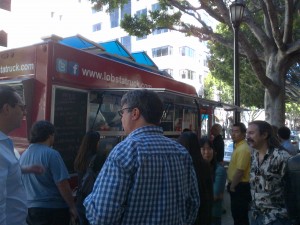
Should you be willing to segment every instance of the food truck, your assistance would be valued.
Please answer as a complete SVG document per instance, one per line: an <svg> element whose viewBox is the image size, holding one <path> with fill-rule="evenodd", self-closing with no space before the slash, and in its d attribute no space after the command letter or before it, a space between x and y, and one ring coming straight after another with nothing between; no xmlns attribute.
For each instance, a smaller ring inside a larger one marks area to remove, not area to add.
<svg viewBox="0 0 300 225"><path fill-rule="evenodd" d="M91 129L101 132L100 146L108 152L120 141L125 138L118 110L120 110L120 101L123 94L130 90L140 88L146 88L157 92L164 103L164 112L161 122L165 135L174 138L178 137L183 129L187 128L195 132L200 136L204 122L208 128L212 123L214 110L220 103L198 97L195 88L187 84L175 80L169 75L159 70L152 60L144 52L136 53L130 53L117 41L98 43L93 42L79 35L66 38L62 38L52 35L41 42L30 46L7 50L0 52L0 84L7 84L13 86L23 98L27 108L27 113L23 120L20 128L14 131L10 135L14 141L16 148L21 154L28 145L28 139L33 122L40 120L47 120L53 123L56 129L56 134L54 148L59 151L70 173L74 173L73 163L82 138L87 131Z"/></svg>

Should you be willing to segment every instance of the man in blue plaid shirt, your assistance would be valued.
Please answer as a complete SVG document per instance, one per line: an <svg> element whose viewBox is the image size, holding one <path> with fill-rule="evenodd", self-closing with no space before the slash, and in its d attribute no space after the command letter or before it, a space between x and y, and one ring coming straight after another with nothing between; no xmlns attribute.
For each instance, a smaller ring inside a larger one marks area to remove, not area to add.
<svg viewBox="0 0 300 225"><path fill-rule="evenodd" d="M200 203L197 182L191 158L188 152L185 148L175 141L163 136L163 132L162 128L158 126L163 112L163 103L155 92L143 89L130 91L124 95L121 101L122 108L119 112L124 130L128 136L112 150L95 182L92 193L85 199L84 204L86 210L87 218L91 225L192 225L197 215Z"/></svg>

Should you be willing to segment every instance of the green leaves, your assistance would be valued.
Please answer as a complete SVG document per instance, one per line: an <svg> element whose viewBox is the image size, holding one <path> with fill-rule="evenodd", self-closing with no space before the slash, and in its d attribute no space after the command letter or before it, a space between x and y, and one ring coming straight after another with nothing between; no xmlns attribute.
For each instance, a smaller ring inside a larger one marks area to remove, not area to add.
<svg viewBox="0 0 300 225"><path fill-rule="evenodd" d="M142 37L151 33L154 26L153 25L151 20L146 17L148 16L144 15L131 17L130 15L126 14L125 14L124 18L121 23L121 27L127 31L130 35L139 36L137 37Z"/></svg>
<svg viewBox="0 0 300 225"><path fill-rule="evenodd" d="M216 42L209 42L208 45L210 49L211 56L209 62L209 67L211 72L211 76L217 80L215 82L219 91L220 89L218 82L223 82L227 89L223 87L224 91L222 89L221 100L229 100L227 103L233 104L233 91L234 83L233 60L233 49L228 48L221 44ZM246 57L240 56L240 97L241 105L248 108L253 106L259 108L263 108L264 102L264 88L259 81L255 75ZM233 40L232 33L227 26L221 25L218 28L218 33L225 37L229 40ZM225 91L228 90L225 95Z"/></svg>

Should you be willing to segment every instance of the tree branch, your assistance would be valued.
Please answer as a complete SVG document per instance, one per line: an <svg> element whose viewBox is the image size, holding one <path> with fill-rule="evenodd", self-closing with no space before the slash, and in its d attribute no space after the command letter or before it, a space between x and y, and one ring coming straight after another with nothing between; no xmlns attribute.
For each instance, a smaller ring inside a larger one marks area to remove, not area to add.
<svg viewBox="0 0 300 225"><path fill-rule="evenodd" d="M206 1L200 0L200 1L202 5L202 9L204 10L211 16L218 21L222 23L230 24L230 20L229 11L228 7L225 5L224 1L220 0L214 1L216 7L213 9L212 5L210 5L206 4L210 1Z"/></svg>
<svg viewBox="0 0 300 225"><path fill-rule="evenodd" d="M285 43L286 44L291 42L292 41L292 37L293 19L293 0L285 0L285 9L284 26L284 30L283 43Z"/></svg>
<svg viewBox="0 0 300 225"><path fill-rule="evenodd" d="M252 32L256 38L262 46L263 47L262 50L271 48L273 41L273 40L269 38L259 24L258 25L252 16L252 14L246 7L245 12L244 21ZM269 29L264 29L267 30Z"/></svg>
<svg viewBox="0 0 300 225"><path fill-rule="evenodd" d="M300 52L300 40L295 41L293 44L292 43L289 47L288 45L288 49L287 49L285 54L289 55L295 53Z"/></svg>
<svg viewBox="0 0 300 225"><path fill-rule="evenodd" d="M264 21L264 25L266 34L270 41L271 42L273 43L274 42L272 36L272 30L271 25L269 19L270 18L265 15L268 15L266 6L261 0L260 6L261 4L261 8L263 12Z"/></svg>
<svg viewBox="0 0 300 225"><path fill-rule="evenodd" d="M285 50L285 46L282 41L282 35L280 31L279 21L278 20L277 13L278 13L274 5L272 0L264 0L265 3L267 8L267 15L268 15L272 30L273 37L275 42L277 46L280 51L284 51Z"/></svg>
<svg viewBox="0 0 300 225"><path fill-rule="evenodd" d="M261 61L256 53L253 49L253 48L247 40L243 34L240 34L240 41L244 49L244 51L251 65L251 66L255 73L257 77L266 88L271 92L269 93L275 93L279 86L274 83L270 78L266 76L265 70L265 66L262 65L262 61Z"/></svg>

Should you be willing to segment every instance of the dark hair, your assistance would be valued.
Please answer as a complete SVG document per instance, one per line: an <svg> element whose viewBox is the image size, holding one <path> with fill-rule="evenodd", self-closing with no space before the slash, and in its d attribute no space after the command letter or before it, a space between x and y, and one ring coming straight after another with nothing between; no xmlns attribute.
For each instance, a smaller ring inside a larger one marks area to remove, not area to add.
<svg viewBox="0 0 300 225"><path fill-rule="evenodd" d="M206 138L201 138L199 142L200 144L200 148L201 148L206 144L208 144L210 148L213 148L211 149L215 150L213 143L210 139Z"/></svg>
<svg viewBox="0 0 300 225"><path fill-rule="evenodd" d="M187 128L185 128L181 131L184 132L191 132L191 129Z"/></svg>
<svg viewBox="0 0 300 225"><path fill-rule="evenodd" d="M200 147L197 135L195 133L188 131L182 133L181 134L178 138L177 141L186 148L191 156L196 174L197 175L198 185L201 186L201 183L204 175L201 176L201 172L202 164L203 159L200 151Z"/></svg>
<svg viewBox="0 0 300 225"><path fill-rule="evenodd" d="M202 158L200 151L200 147L197 135L194 133L190 131L184 131L186 132L182 132L178 139L177 139L179 143L185 147L189 152L192 157L198 158L198 157Z"/></svg>
<svg viewBox="0 0 300 225"><path fill-rule="evenodd" d="M97 153L97 145L100 139L100 134L96 131L90 131L86 133L83 138L76 157L74 163L74 167L75 171L79 171L82 172L86 170L88 166L90 158Z"/></svg>
<svg viewBox="0 0 300 225"><path fill-rule="evenodd" d="M4 104L9 104L11 106L15 106L18 102L18 98L16 96L17 91L12 87L10 86L1 84L0 87L0 108L1 110Z"/></svg>
<svg viewBox="0 0 300 225"><path fill-rule="evenodd" d="M278 134L278 127L274 125L271 125L275 136L276 135Z"/></svg>
<svg viewBox="0 0 300 225"><path fill-rule="evenodd" d="M161 100L158 95L154 92L150 90L144 89L136 89L138 90L133 90L128 92L122 97L121 101L121 105L122 107L125 103L130 108L129 111L133 109L133 108L137 108L140 110L141 114L147 123L158 125L160 124L160 122L163 112L163 104Z"/></svg>
<svg viewBox="0 0 300 225"><path fill-rule="evenodd" d="M241 132L241 133L246 134L247 129L244 123L238 122L234 124L233 123L233 127L239 127L239 128Z"/></svg>
<svg viewBox="0 0 300 225"><path fill-rule="evenodd" d="M30 142L31 143L38 143L46 141L51 134L52 136L55 132L55 128L53 124L47 121L43 120L39 121L36 121L38 122L34 123L31 129Z"/></svg>
<svg viewBox="0 0 300 225"><path fill-rule="evenodd" d="M249 123L248 126L252 125L256 125L258 128L260 135L263 135L265 132L267 135L267 140L269 147L274 148L276 147L277 149L280 145L280 143L277 137L274 136L274 132L272 127L268 122L259 120L256 120Z"/></svg>
<svg viewBox="0 0 300 225"><path fill-rule="evenodd" d="M216 155L217 153L214 146L213 142L211 141L207 138L204 138L200 139L200 148L203 148L206 143L210 148L212 148L214 153L211 162L209 162L211 166L212 170L212 175L214 181L215 175L214 177L215 173L215 172L217 165L217 155ZM201 155L202 157L202 154Z"/></svg>
<svg viewBox="0 0 300 225"><path fill-rule="evenodd" d="M289 128L284 126L285 127L280 127L278 130L278 136L283 139L286 140L288 140L290 137L291 132Z"/></svg>

